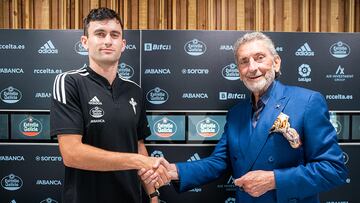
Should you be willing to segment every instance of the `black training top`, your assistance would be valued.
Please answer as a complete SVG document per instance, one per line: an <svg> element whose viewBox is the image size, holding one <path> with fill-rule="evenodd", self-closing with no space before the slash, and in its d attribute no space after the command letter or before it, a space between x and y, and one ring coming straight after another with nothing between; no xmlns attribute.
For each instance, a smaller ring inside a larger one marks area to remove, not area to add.
<svg viewBox="0 0 360 203"><path fill-rule="evenodd" d="M137 153L138 151L138 140L144 139L151 134L146 117L145 103L141 88L134 82L117 77L111 86L106 79L88 67L67 72L57 75L54 82L53 95L51 106L50 120L51 124L51 136L55 136L61 134L78 134L82 135L82 142L99 148L111 151ZM63 195L63 202L83 203L100 202L116 202L137 203L141 201L141 186L136 170L109 172L88 171L67 167L65 167L65 179Z"/></svg>

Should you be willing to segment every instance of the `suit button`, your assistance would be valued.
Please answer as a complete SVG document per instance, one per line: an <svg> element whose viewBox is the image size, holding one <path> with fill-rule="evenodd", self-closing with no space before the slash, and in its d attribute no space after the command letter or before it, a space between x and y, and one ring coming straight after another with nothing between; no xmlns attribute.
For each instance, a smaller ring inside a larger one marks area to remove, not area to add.
<svg viewBox="0 0 360 203"><path fill-rule="evenodd" d="M275 161L274 160L273 156L269 156L268 161L269 162L271 163Z"/></svg>

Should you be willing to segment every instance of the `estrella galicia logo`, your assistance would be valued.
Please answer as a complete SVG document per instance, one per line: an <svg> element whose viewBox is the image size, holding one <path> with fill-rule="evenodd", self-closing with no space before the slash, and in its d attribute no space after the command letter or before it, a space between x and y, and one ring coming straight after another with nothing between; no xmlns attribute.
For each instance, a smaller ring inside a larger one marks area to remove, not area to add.
<svg viewBox="0 0 360 203"><path fill-rule="evenodd" d="M343 155L344 163L347 164L349 160L349 155L345 152L343 152Z"/></svg>
<svg viewBox="0 0 360 203"><path fill-rule="evenodd" d="M104 110L101 108L97 106L95 107L93 107L90 111L90 115L95 118L101 118L104 114Z"/></svg>
<svg viewBox="0 0 360 203"><path fill-rule="evenodd" d="M205 53L207 48L205 43L197 39L194 39L188 42L184 45L184 49L186 53L192 56L199 56Z"/></svg>
<svg viewBox="0 0 360 203"><path fill-rule="evenodd" d="M168 99L169 95L168 94L166 91L158 87L155 88L150 90L146 95L147 100L151 103L156 105L165 103Z"/></svg>
<svg viewBox="0 0 360 203"><path fill-rule="evenodd" d="M203 137L213 137L217 135L219 131L220 127L218 123L214 120L210 118L205 118L197 123L196 128L198 134Z"/></svg>
<svg viewBox="0 0 360 203"><path fill-rule="evenodd" d="M133 77L134 73L134 69L129 65L125 63L120 63L118 66L118 74L123 78L127 79L131 79Z"/></svg>
<svg viewBox="0 0 360 203"><path fill-rule="evenodd" d="M39 203L59 203L57 201L51 198L47 198L43 200Z"/></svg>
<svg viewBox="0 0 360 203"><path fill-rule="evenodd" d="M81 41L78 41L74 46L74 48L75 52L81 55L85 56L89 55L88 54L87 48L86 50L82 45Z"/></svg>
<svg viewBox="0 0 360 203"><path fill-rule="evenodd" d="M232 63L226 66L222 69L222 75L225 79L230 80L236 80L240 79L239 74L239 72L237 68L236 64Z"/></svg>
<svg viewBox="0 0 360 203"><path fill-rule="evenodd" d="M9 174L9 175L2 178L1 182L1 186L5 189L10 191L14 191L20 189L22 187L23 183L22 179L19 177L13 174Z"/></svg>
<svg viewBox="0 0 360 203"><path fill-rule="evenodd" d="M38 135L42 132L43 126L42 128L42 123L38 120L30 116L30 117L27 118L21 121L19 125L19 130L22 134L26 136L33 137Z"/></svg>
<svg viewBox="0 0 360 203"><path fill-rule="evenodd" d="M335 117L334 119L330 119L331 124L332 124L336 131L337 135L339 135L341 133L342 129L342 125Z"/></svg>
<svg viewBox="0 0 360 203"><path fill-rule="evenodd" d="M171 120L166 117L163 117L163 118L154 123L153 129L156 135L160 137L166 138L170 137L176 133L177 131L177 125Z"/></svg>
<svg viewBox="0 0 360 203"><path fill-rule="evenodd" d="M331 46L329 50L331 55L337 58L343 58L347 57L350 53L351 49L350 50L350 46L343 42L340 41L336 43Z"/></svg>
<svg viewBox="0 0 360 203"><path fill-rule="evenodd" d="M9 88L6 88L0 92L0 97L3 102L11 104L14 103L16 103L21 100L22 96L22 92L17 89L11 86L7 87Z"/></svg>

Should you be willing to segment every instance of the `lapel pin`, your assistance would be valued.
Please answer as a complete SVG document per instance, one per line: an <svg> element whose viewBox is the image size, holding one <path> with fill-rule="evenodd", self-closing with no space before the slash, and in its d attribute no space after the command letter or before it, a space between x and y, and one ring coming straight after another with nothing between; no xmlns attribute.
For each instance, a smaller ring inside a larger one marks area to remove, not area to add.
<svg viewBox="0 0 360 203"><path fill-rule="evenodd" d="M277 109L280 108L280 104L277 104L275 108Z"/></svg>

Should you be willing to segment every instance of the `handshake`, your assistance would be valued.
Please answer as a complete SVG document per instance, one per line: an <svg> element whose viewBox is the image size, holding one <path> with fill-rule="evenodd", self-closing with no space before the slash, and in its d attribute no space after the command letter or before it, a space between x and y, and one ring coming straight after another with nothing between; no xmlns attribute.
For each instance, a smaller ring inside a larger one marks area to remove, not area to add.
<svg viewBox="0 0 360 203"><path fill-rule="evenodd" d="M165 159L161 157L162 158L150 157L146 157L145 161L142 165L142 167L138 170L138 174L142 181L146 184L152 186L157 189L161 187L162 186L166 185L172 180L178 180L178 173L175 164L171 164Z"/></svg>

